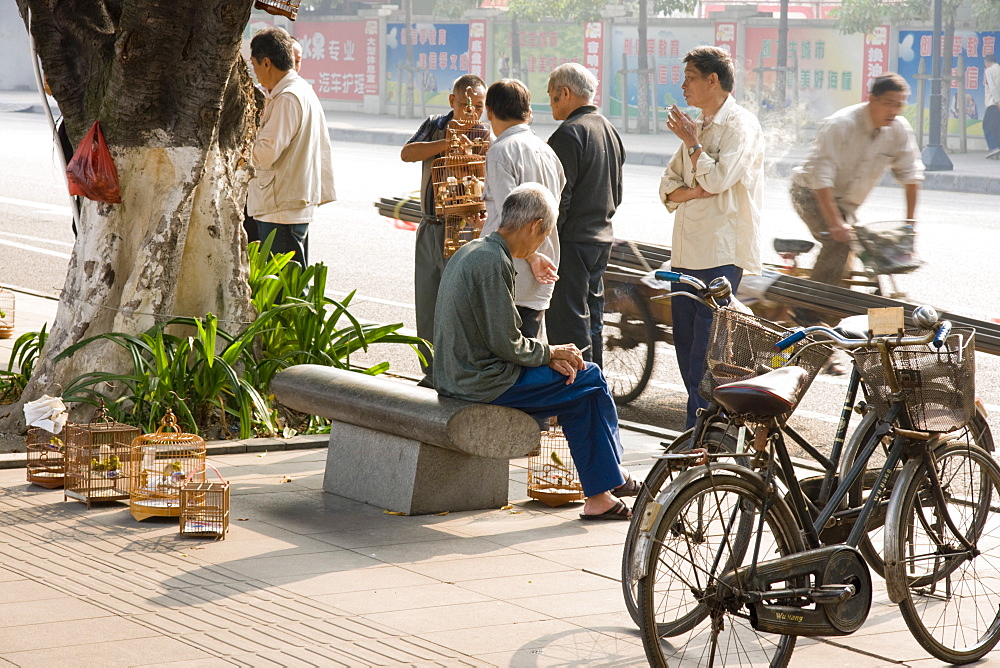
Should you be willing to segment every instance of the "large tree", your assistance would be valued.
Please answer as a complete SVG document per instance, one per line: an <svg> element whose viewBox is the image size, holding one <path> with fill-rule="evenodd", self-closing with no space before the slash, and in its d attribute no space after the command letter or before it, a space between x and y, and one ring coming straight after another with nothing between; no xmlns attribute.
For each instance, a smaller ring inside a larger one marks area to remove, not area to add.
<svg viewBox="0 0 1000 668"><path fill-rule="evenodd" d="M21 401L57 393L73 378L87 371L125 371L126 361L117 345L90 345L72 358L56 364L53 357L73 343L109 331L138 332L169 316L217 314L226 329L238 330L255 316L250 303L241 223L248 175L245 169L259 110L247 65L240 55L241 38L253 0L17 0L72 142L77 145L94 122L99 120L112 153L121 183L122 204L106 204L85 200L80 226L51 335ZM14 404L0 425L6 431L23 426L20 404Z"/></svg>

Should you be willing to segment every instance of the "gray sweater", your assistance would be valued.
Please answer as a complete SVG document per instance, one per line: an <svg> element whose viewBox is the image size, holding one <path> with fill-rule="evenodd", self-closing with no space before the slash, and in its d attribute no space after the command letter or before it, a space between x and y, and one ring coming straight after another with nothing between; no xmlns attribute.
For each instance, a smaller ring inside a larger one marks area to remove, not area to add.
<svg viewBox="0 0 1000 668"><path fill-rule="evenodd" d="M550 362L550 347L538 340L523 337L519 330L521 323L514 304L514 268L511 254L505 240L497 231L487 237L468 243L451 258L441 279L435 315L434 351L434 382L438 393L471 401L489 402L499 397L517 381L522 367L538 367Z"/></svg>

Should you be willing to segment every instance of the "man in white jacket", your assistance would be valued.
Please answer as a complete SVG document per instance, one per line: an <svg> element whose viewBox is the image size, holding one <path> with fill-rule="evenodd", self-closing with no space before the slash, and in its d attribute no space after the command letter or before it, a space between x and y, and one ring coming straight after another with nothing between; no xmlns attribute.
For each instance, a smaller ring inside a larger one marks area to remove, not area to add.
<svg viewBox="0 0 1000 668"><path fill-rule="evenodd" d="M306 267L308 260L308 228L318 206L335 200L331 146L324 112L314 90L293 70L293 39L281 28L266 28L257 33L251 41L251 63L258 81L268 92L258 134L254 144L252 158L255 174L249 184L247 214L256 220L260 239L264 240L275 231L272 253L294 252L294 260Z"/></svg>

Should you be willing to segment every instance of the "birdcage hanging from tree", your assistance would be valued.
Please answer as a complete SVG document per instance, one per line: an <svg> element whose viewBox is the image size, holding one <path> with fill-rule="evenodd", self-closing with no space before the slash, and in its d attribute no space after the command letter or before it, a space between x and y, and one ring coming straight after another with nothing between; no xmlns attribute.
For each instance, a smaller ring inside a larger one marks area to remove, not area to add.
<svg viewBox="0 0 1000 668"><path fill-rule="evenodd" d="M138 436L131 444L131 464L134 477L130 495L130 510L134 518L140 521L152 516L177 517L180 513L180 500L181 490L187 482L205 482L206 454L206 443L199 435L182 432L172 411L168 410L159 428L155 433Z"/></svg>
<svg viewBox="0 0 1000 668"><path fill-rule="evenodd" d="M131 482L130 449L133 439L141 434L141 429L113 421L102 407L94 422L87 424L66 424L64 459L65 466L64 498L77 500L87 504L88 509L93 502L114 501L128 499Z"/></svg>
<svg viewBox="0 0 1000 668"><path fill-rule="evenodd" d="M432 162L432 178L435 200L435 209L444 226L444 244L442 249L444 257L450 257L461 247L478 236L485 211L484 196L485 182L485 155L490 146L489 131L480 121L471 103L472 87L466 90L467 104L463 114L455 116L449 123L447 129L448 146L443 155Z"/></svg>
<svg viewBox="0 0 1000 668"><path fill-rule="evenodd" d="M262 10L269 14L283 16L293 21L296 19L300 4L299 0L255 0L254 7L256 9Z"/></svg>
<svg viewBox="0 0 1000 668"><path fill-rule="evenodd" d="M570 502L584 499L583 489L563 431L554 418L550 418L547 430L541 433L539 449L528 458L528 496L542 502L551 507L556 507Z"/></svg>

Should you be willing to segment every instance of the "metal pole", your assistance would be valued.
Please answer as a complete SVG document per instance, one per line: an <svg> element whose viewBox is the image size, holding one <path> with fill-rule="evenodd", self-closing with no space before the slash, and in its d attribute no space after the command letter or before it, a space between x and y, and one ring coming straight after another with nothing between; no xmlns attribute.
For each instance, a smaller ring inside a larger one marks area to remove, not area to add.
<svg viewBox="0 0 1000 668"><path fill-rule="evenodd" d="M922 152L922 159L928 171L948 171L953 170L953 165L942 145L942 62L941 45L943 20L942 13L942 0L934 0L934 29L932 41L932 71L930 105L929 132L928 142Z"/></svg>

